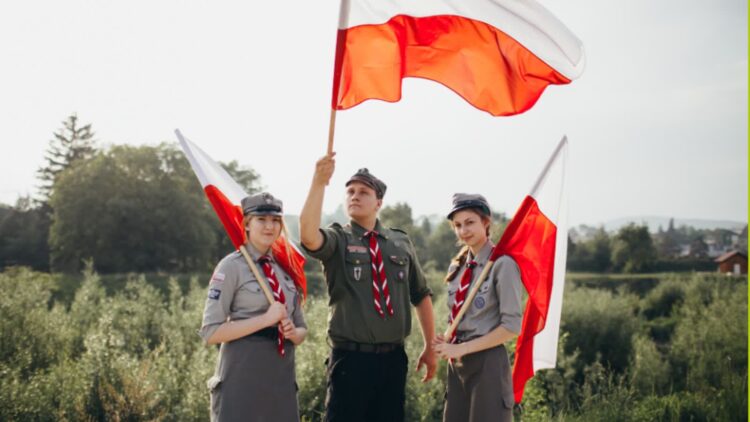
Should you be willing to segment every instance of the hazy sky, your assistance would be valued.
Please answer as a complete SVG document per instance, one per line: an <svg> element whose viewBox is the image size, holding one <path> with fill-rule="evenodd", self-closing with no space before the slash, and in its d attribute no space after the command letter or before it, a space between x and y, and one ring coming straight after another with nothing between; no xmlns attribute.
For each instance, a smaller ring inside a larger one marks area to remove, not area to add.
<svg viewBox="0 0 750 422"><path fill-rule="evenodd" d="M357 168L366 166L389 185L386 204L407 200L416 215L447 212L454 191L483 192L495 209L512 214L528 191L558 140L567 133L570 141L569 186L569 223L595 223L638 214L747 221L748 210L747 57L747 1L739 0L542 1L583 41L587 57L586 71L570 85L549 87L533 109L519 116L493 117L477 110L443 86L424 80L406 79L401 103L368 102L338 114L336 131L337 169L326 197L325 211L331 212L343 199L343 184ZM219 161L237 160L259 172L266 188L284 200L288 213L300 213L316 159L325 152L327 136L338 2L334 0L294 2L204 1L36 1L0 2L0 202L13 204L18 196L35 192L36 174L52 134L72 111L93 126L100 144L153 144L176 141L172 131L177 128Z"/></svg>

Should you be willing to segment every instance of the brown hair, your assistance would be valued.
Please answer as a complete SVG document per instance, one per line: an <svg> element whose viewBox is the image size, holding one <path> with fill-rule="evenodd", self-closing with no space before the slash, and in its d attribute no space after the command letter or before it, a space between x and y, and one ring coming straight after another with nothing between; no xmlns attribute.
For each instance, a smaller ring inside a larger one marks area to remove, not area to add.
<svg viewBox="0 0 750 422"><path fill-rule="evenodd" d="M448 272L444 280L447 283L453 280L465 263L469 253L469 249L468 245L464 245L454 257L451 261ZM491 218L482 212L480 209L471 207L463 209L461 211L465 210L473 212L480 217L482 223L486 224L486 234L489 238L491 223ZM453 218L449 219L453 228Z"/></svg>

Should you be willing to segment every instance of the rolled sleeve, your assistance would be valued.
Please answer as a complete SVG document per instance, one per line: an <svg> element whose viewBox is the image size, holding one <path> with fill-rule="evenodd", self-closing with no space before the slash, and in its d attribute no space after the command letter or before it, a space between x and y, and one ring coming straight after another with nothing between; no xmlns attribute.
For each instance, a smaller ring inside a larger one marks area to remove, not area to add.
<svg viewBox="0 0 750 422"><path fill-rule="evenodd" d="M410 274L409 285L410 301L415 307L427 296L431 296L433 291L428 287L424 273L418 260L414 245L409 240L410 254L411 256L409 274Z"/></svg>
<svg viewBox="0 0 750 422"><path fill-rule="evenodd" d="M203 314L202 326L198 333L206 344L210 338L222 323L226 322L231 310L231 306L235 291L239 281L239 274L235 266L230 262L223 260L216 268L212 276L210 281Z"/></svg>
<svg viewBox="0 0 750 422"><path fill-rule="evenodd" d="M500 326L516 334L520 333L522 320L521 303L521 294L522 284L520 275L520 271L516 262L510 256L503 256L498 260L493 269L496 293L499 299Z"/></svg>
<svg viewBox="0 0 750 422"><path fill-rule="evenodd" d="M330 228L322 229L318 229L323 236L323 244L316 250L311 250L303 244L301 245L308 255L316 259L323 261L327 261L334 255L337 244L337 237L334 229Z"/></svg>

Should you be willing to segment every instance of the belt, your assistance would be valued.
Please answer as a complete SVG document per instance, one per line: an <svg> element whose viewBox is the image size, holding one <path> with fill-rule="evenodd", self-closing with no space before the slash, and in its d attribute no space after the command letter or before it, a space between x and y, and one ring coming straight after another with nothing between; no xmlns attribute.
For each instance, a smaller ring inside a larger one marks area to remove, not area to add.
<svg viewBox="0 0 750 422"><path fill-rule="evenodd" d="M274 327L265 328L250 334L248 337L259 337L266 338L276 341L278 338L278 329L275 325Z"/></svg>
<svg viewBox="0 0 750 422"><path fill-rule="evenodd" d="M387 353L398 349L402 349L404 345L403 343L375 343L375 344L351 342L346 342L332 341L332 348L348 351L351 351L369 353Z"/></svg>

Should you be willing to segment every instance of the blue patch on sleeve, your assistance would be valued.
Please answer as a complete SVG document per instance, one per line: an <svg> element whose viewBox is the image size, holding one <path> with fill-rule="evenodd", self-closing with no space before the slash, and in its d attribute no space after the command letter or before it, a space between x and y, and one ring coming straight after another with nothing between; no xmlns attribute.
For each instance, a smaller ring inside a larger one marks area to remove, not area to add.
<svg viewBox="0 0 750 422"><path fill-rule="evenodd" d="M221 290L211 288L213 289L209 289L208 295L208 299L212 299L215 300L219 299L221 292Z"/></svg>

